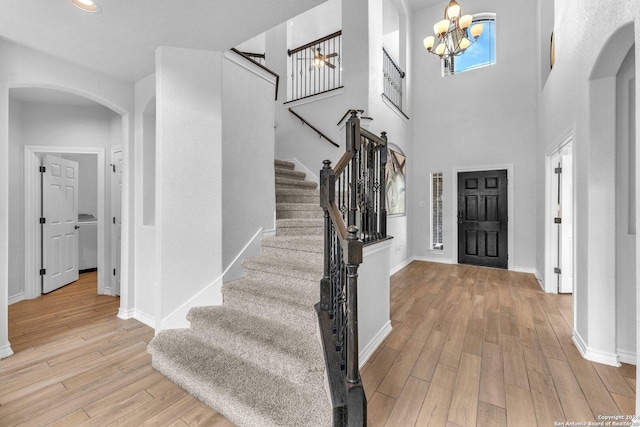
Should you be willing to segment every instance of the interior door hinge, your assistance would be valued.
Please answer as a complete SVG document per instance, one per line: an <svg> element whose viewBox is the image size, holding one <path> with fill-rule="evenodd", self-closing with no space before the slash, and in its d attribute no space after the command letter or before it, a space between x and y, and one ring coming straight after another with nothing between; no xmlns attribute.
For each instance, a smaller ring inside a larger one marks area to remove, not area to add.
<svg viewBox="0 0 640 427"><path fill-rule="evenodd" d="M114 267L113 271L113 275L116 276L116 270Z"/></svg>
<svg viewBox="0 0 640 427"><path fill-rule="evenodd" d="M560 224L562 223L562 219L559 217L555 217L554 219L554 223L556 224Z"/></svg>
<svg viewBox="0 0 640 427"><path fill-rule="evenodd" d="M115 164L111 164L112 169L112 173L113 171L115 174L116 170L116 166Z"/></svg>
<svg viewBox="0 0 640 427"><path fill-rule="evenodd" d="M560 167L556 167L554 170L555 174L561 174L562 172L562 168Z"/></svg>
<svg viewBox="0 0 640 427"><path fill-rule="evenodd" d="M561 274L561 269L559 267L555 267L554 270L554 274Z"/></svg>
<svg viewBox="0 0 640 427"><path fill-rule="evenodd" d="M39 168L39 172L41 173L45 173L46 171L46 167L44 166L40 166Z"/></svg>
<svg viewBox="0 0 640 427"><path fill-rule="evenodd" d="M113 224L116 224L116 217L113 217L112 220Z"/></svg>
<svg viewBox="0 0 640 427"><path fill-rule="evenodd" d="M39 273L42 277L43 276L46 274L46 269L40 269Z"/></svg>
<svg viewBox="0 0 640 427"><path fill-rule="evenodd" d="M46 218L40 218L39 221L40 224L46 224Z"/></svg>

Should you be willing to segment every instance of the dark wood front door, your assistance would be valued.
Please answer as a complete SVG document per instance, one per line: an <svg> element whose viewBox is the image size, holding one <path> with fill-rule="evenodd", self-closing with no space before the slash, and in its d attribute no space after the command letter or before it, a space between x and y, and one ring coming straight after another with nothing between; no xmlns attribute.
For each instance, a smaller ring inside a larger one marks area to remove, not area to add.
<svg viewBox="0 0 640 427"><path fill-rule="evenodd" d="M458 173L458 263L501 268L506 269L508 264L507 203L507 170L496 170L492 171L464 172Z"/></svg>

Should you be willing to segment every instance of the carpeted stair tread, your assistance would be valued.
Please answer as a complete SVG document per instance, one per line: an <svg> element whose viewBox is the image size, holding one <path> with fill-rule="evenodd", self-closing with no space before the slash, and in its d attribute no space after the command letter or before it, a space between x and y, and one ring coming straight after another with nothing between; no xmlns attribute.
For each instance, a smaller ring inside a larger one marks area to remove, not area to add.
<svg viewBox="0 0 640 427"><path fill-rule="evenodd" d="M274 162L274 167L277 168L288 169L293 170L295 167L295 163L293 162L283 160L275 159Z"/></svg>
<svg viewBox="0 0 640 427"><path fill-rule="evenodd" d="M280 283L262 283L248 278L244 278L223 284L224 304L232 308L250 313L259 317L273 320L306 333L315 333L317 326L317 319L313 306L319 299L319 289L315 289L311 286L287 289L285 283L289 282L285 279ZM282 307L287 307L286 311L282 311Z"/></svg>
<svg viewBox="0 0 640 427"><path fill-rule="evenodd" d="M303 386L298 386L282 376L271 373L253 364L246 362L232 354L202 341L191 330L168 330L158 333L149 346L149 350L153 357L153 366L179 385L226 417L230 421L239 426L330 426L332 422L331 405L317 403L327 400L321 373L317 373L318 379Z"/></svg>
<svg viewBox="0 0 640 427"><path fill-rule="evenodd" d="M317 183L310 181L301 181L301 180L285 178L276 176L275 178L276 188L290 188L313 189L317 189Z"/></svg>
<svg viewBox="0 0 640 427"><path fill-rule="evenodd" d="M310 281L321 281L323 274L323 263L313 264L296 259L286 258L279 258L275 256L262 254L264 255L245 260L243 263L243 268L248 271L249 277L255 272L260 272Z"/></svg>
<svg viewBox="0 0 640 427"><path fill-rule="evenodd" d="M309 372L321 372L324 368L323 355L319 347L316 334L305 334L296 329L282 323L262 318L225 306L214 307L194 307L189 312L187 318L191 323L191 330L205 341L209 341L231 353L236 353L245 360L263 367L274 373L287 376L291 381L301 384L307 381Z"/></svg>
<svg viewBox="0 0 640 427"><path fill-rule="evenodd" d="M306 173L289 169L280 168L276 168L275 171L275 176L278 177L290 179L300 180L304 180L306 176Z"/></svg>

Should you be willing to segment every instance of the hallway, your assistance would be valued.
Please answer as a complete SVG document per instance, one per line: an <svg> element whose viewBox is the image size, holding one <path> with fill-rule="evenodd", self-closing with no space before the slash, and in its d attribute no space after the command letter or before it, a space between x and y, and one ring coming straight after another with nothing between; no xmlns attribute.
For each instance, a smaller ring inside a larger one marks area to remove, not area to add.
<svg viewBox="0 0 640 427"><path fill-rule="evenodd" d="M499 425L522 426L528 425L551 426L555 421L596 422L599 415L633 414L635 402L635 366L627 365L617 368L590 362L582 358L571 340L572 295L544 294L533 275L503 270L422 262L414 262L391 277L391 316L394 330L361 371L368 400L369 426L468 426Z"/></svg>

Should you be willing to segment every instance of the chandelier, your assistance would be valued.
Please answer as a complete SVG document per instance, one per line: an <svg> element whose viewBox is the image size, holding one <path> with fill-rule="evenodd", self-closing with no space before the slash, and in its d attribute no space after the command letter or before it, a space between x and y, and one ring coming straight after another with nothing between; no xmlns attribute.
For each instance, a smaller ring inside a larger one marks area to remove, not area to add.
<svg viewBox="0 0 640 427"><path fill-rule="evenodd" d="M461 6L454 0L450 0L444 11L444 19L434 25L434 32L436 36L428 36L423 40L424 46L429 52L437 55L442 58L449 58L461 54L471 45L475 42L482 33L483 29L483 25L479 23L470 28L471 38L469 36L469 29L473 19L472 15L461 15Z"/></svg>

